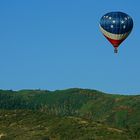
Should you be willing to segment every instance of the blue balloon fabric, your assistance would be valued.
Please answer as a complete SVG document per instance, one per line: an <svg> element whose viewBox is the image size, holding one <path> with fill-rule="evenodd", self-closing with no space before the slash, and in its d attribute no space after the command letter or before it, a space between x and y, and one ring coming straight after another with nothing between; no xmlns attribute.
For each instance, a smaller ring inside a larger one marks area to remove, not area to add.
<svg viewBox="0 0 140 140"><path fill-rule="evenodd" d="M100 22L100 26L105 30L110 33L117 34L123 34L131 31L133 27L133 21L131 17L125 13L121 12L111 12L106 14L101 18Z"/></svg>

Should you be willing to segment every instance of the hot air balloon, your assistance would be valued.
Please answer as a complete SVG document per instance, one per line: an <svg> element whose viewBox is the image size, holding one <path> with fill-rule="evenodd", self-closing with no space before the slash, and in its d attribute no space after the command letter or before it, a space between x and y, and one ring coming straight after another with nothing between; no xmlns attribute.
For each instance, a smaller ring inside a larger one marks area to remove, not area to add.
<svg viewBox="0 0 140 140"><path fill-rule="evenodd" d="M121 43L126 39L132 30L133 26L133 21L131 17L127 14L122 12L111 12L106 14L100 19L100 23L99 25L100 29L103 34L109 41L113 46L114 48L114 53L117 53L118 52L118 48Z"/></svg>

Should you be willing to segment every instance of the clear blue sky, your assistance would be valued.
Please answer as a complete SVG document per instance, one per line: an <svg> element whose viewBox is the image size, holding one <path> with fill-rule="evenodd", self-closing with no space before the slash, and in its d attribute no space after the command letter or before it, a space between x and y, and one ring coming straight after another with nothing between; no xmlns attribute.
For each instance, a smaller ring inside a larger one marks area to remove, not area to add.
<svg viewBox="0 0 140 140"><path fill-rule="evenodd" d="M15 90L24 89L47 89L49 90L62 89L74 87L96 89L111 93L140 94L140 15L140 0L129 0L125 1L119 0L114 1L112 0L107 1L101 0L4 0L0 2L0 89L11 89ZM134 27L132 32L128 38L121 45L119 49L119 54L113 54L113 48L109 42L103 37L98 27L99 21L102 15L111 11L120 11L128 13L134 19Z"/></svg>

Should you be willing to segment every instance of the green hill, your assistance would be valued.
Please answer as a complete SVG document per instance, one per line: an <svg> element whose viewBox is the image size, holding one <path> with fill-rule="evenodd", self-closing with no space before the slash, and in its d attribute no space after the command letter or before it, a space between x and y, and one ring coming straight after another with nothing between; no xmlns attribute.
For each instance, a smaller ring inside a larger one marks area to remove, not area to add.
<svg viewBox="0 0 140 140"><path fill-rule="evenodd" d="M82 140L103 140L109 139L115 140L128 139L126 140L132 139L136 140L140 139L140 95L128 96L122 95L106 94L102 92L94 90L83 89L73 88L73 89L50 91L44 90L23 90L17 91L7 90L0 90L0 108L1 112L0 123L0 133L4 135L0 139L10 139L14 138L19 139L31 139L45 139L67 140L71 139ZM9 114L8 121L4 121L4 115ZM25 128L25 133L21 136L19 131L23 131L22 128ZM36 129L37 126L43 127L43 130ZM8 128L4 125L11 126L12 124L12 129ZM34 133L29 133L31 128ZM16 115L15 120L12 114ZM19 124L20 120L23 123ZM7 134L8 131L12 133ZM20 136L23 137L25 138L19 138ZM47 126L47 130L45 129Z"/></svg>

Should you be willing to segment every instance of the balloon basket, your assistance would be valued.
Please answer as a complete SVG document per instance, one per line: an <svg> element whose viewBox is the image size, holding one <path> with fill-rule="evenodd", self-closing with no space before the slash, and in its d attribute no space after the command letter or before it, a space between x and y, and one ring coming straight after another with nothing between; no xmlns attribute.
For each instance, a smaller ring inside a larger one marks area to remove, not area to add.
<svg viewBox="0 0 140 140"><path fill-rule="evenodd" d="M114 49L114 53L118 53L118 50L116 49Z"/></svg>

